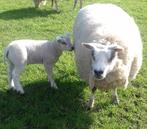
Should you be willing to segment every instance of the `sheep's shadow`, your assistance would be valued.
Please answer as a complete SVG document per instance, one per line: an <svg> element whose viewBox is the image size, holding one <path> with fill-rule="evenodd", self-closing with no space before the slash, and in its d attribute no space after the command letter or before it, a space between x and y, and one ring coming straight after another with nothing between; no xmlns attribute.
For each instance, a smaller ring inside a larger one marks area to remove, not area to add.
<svg viewBox="0 0 147 129"><path fill-rule="evenodd" d="M41 17L45 17L52 14L56 14L61 13L56 11L57 10L44 10L38 9L31 7L28 8L24 8L12 10L6 11L0 13L0 19L8 20L15 19L19 19L28 18L39 17L37 16Z"/></svg>
<svg viewBox="0 0 147 129"><path fill-rule="evenodd" d="M79 128L88 129L92 123L93 120L90 116L89 112L87 112L84 106L83 95L82 90L83 92L84 87L83 82L78 81L72 82L63 82L59 80L56 80L57 83L59 87L58 91L49 87L49 83L46 81L41 81L30 83L32 84L27 84L24 89L26 93L24 94L26 95L22 96L15 93L17 92L9 91L8 93L2 92L0 92L0 124L4 127L9 123L17 123L19 126L19 128L29 128L33 129L37 128L46 129L74 129ZM14 125L12 124L8 126L14 127Z"/></svg>

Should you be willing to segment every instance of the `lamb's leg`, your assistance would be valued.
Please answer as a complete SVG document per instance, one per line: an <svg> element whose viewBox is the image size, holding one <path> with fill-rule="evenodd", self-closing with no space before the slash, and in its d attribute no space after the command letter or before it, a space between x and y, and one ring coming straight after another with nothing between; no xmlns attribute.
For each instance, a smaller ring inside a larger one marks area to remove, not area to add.
<svg viewBox="0 0 147 129"><path fill-rule="evenodd" d="M79 0L74 0L74 6L73 8L74 10L77 4L77 1Z"/></svg>
<svg viewBox="0 0 147 129"><path fill-rule="evenodd" d="M112 90L112 99L113 103L118 104L119 104L119 100L117 92L117 88L116 88Z"/></svg>
<svg viewBox="0 0 147 129"><path fill-rule="evenodd" d="M50 82L51 86L52 87L56 89L58 89L58 88L52 76L53 76L53 66L47 63L45 64L44 65L45 69L48 75L48 81Z"/></svg>
<svg viewBox="0 0 147 129"><path fill-rule="evenodd" d="M16 91L21 94L24 94L24 91L21 84L20 85L20 80L19 79L20 75L24 68L24 66L18 66L14 68L13 72L12 76L13 74L13 77L15 88Z"/></svg>
<svg viewBox="0 0 147 129"><path fill-rule="evenodd" d="M12 79L12 73L14 69L14 65L13 64L9 62L7 70L8 72L8 80L9 86L8 84L8 89L14 89L15 85L14 87L13 77Z"/></svg>

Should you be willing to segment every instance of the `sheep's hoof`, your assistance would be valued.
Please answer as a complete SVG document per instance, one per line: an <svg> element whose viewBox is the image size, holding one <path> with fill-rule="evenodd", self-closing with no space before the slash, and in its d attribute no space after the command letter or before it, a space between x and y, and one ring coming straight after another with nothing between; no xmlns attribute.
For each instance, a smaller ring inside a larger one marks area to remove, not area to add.
<svg viewBox="0 0 147 129"><path fill-rule="evenodd" d="M85 107L86 105L86 110L89 110L93 108L94 106L94 101L90 100L88 102L87 100Z"/></svg>
<svg viewBox="0 0 147 129"><path fill-rule="evenodd" d="M117 98L112 98L112 101L113 103L118 105L119 103L119 99Z"/></svg>

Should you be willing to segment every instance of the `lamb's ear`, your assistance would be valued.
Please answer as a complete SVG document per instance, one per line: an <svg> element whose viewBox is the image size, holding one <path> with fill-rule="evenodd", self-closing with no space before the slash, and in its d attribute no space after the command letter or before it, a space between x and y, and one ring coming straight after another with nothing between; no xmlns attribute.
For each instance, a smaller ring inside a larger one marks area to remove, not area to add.
<svg viewBox="0 0 147 129"><path fill-rule="evenodd" d="M82 45L89 49L94 49L95 48L93 44L91 43L82 43Z"/></svg>
<svg viewBox="0 0 147 129"><path fill-rule="evenodd" d="M57 36L56 39L57 42L62 44L66 44L67 43L63 40L65 39L60 36Z"/></svg>

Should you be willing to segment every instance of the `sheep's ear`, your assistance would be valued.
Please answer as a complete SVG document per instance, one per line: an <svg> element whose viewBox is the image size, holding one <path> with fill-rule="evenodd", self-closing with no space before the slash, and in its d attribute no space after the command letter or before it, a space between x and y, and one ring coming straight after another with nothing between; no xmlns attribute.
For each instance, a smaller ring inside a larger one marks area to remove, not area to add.
<svg viewBox="0 0 147 129"><path fill-rule="evenodd" d="M94 49L95 48L93 44L91 43L82 43L82 45L89 49Z"/></svg>
<svg viewBox="0 0 147 129"><path fill-rule="evenodd" d="M121 46L119 45L115 45L110 48L116 51L116 52L120 52L124 50L125 49Z"/></svg>

